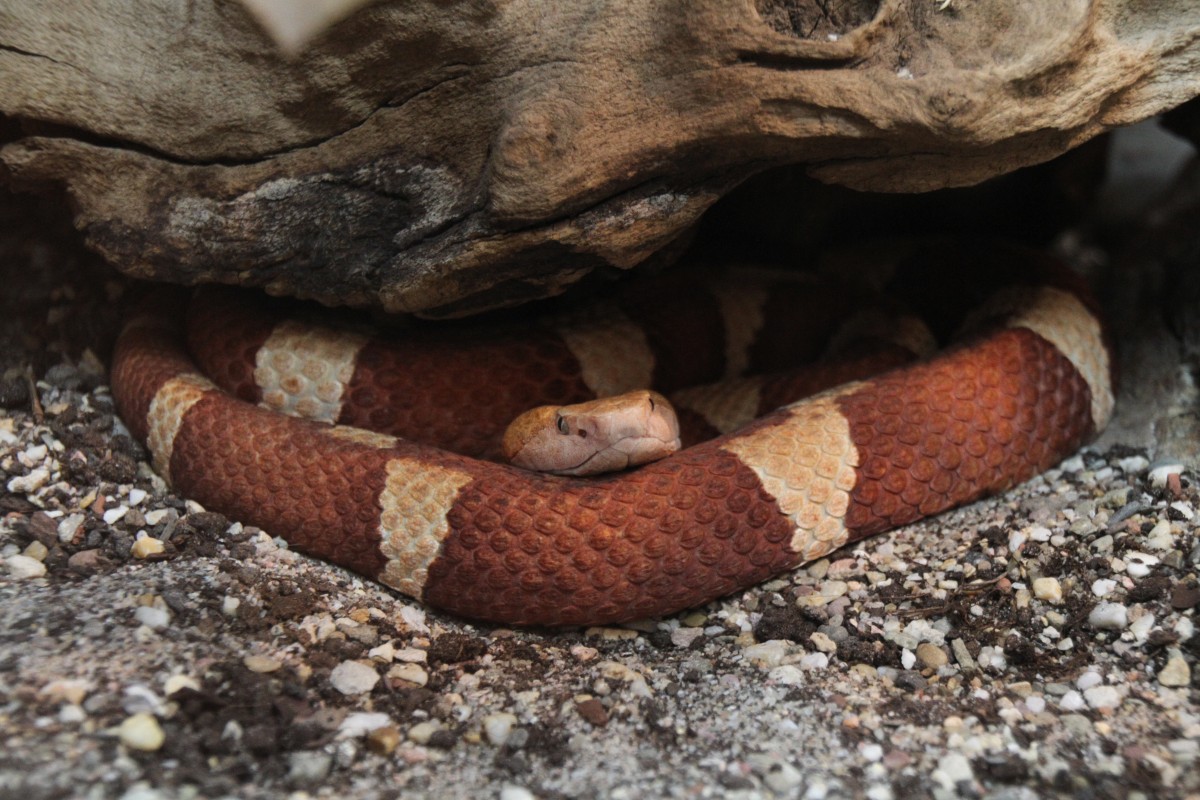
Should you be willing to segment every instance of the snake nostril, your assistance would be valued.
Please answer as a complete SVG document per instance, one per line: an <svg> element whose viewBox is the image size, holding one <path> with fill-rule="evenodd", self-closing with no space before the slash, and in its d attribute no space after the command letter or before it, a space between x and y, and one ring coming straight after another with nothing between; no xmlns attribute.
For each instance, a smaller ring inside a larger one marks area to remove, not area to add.
<svg viewBox="0 0 1200 800"><path fill-rule="evenodd" d="M582 429L578 431L578 436L581 438L586 438L587 436L587 431Z"/></svg>

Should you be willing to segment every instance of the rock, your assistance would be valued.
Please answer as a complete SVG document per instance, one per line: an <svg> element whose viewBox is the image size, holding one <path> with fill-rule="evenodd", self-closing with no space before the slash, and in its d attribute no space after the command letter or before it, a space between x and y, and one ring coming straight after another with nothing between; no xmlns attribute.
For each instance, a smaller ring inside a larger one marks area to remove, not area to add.
<svg viewBox="0 0 1200 800"><path fill-rule="evenodd" d="M1179 651L1172 651L1166 663L1159 672L1157 678L1160 685L1167 687L1185 687L1191 684L1191 672L1190 667Z"/></svg>
<svg viewBox="0 0 1200 800"><path fill-rule="evenodd" d="M294 785L314 785L319 783L327 777L333 765L333 755L319 751L299 751L288 754L288 766L287 781Z"/></svg>
<svg viewBox="0 0 1200 800"><path fill-rule="evenodd" d="M706 2L672 14L650 0L618 0L585 14L572 4L509 3L478 15L458 15L439 5L374 4L310 40L305 52L277 58L250 14L230 12L223 3L174 4L143 15L83 2L13 17L0 32L7 79L0 109L11 130L0 147L0 175L18 189L57 187L71 197L76 228L109 263L137 277L176 282L269 283L273 293L444 316L557 294L583 277L673 257L704 210L765 167L790 164L822 181L862 190L896 192L968 185L1048 159L1111 128L1153 116L1200 93L1192 0L1160 0L1150 14L1135 0L1050 4L1032 0L945 3L914 14L876 3L848 3L832 14L820 4ZM186 28L188 46L170 46Z"/></svg>
<svg viewBox="0 0 1200 800"><path fill-rule="evenodd" d="M118 737L122 744L132 749L143 751L155 751L162 747L165 740L165 734L155 717L148 713L137 713L128 717L122 722L117 731Z"/></svg>
<svg viewBox="0 0 1200 800"><path fill-rule="evenodd" d="M916 656L919 661L924 667L936 669L946 665L949 660L948 656L943 649L931 643L925 642L918 645L916 651Z"/></svg>
<svg viewBox="0 0 1200 800"><path fill-rule="evenodd" d="M484 718L482 724L484 733L490 743L496 746L503 746L508 740L518 721L515 715L507 712L493 713Z"/></svg>
<svg viewBox="0 0 1200 800"><path fill-rule="evenodd" d="M153 606L139 606L134 613L135 619L141 624L153 630L161 630L167 628L170 623L170 614L166 609Z"/></svg>
<svg viewBox="0 0 1200 800"><path fill-rule="evenodd" d="M1062 589L1059 580L1054 577L1041 577L1033 580L1032 585L1032 589L1035 597L1046 602L1057 603L1062 602L1063 596Z"/></svg>
<svg viewBox="0 0 1200 800"><path fill-rule="evenodd" d="M330 675L330 681L334 688L343 694L350 695L366 693L372 690L380 679L378 673L371 667L360 662L351 660L342 662L333 669Z"/></svg>
<svg viewBox="0 0 1200 800"><path fill-rule="evenodd" d="M428 744L435 734L442 729L441 725L432 721L423 721L412 726L407 733L407 738L414 743L422 745Z"/></svg>
<svg viewBox="0 0 1200 800"><path fill-rule="evenodd" d="M1091 626L1099 630L1122 630L1128 626L1128 611L1125 605L1111 602L1101 602L1096 605L1089 614L1088 621Z"/></svg>
<svg viewBox="0 0 1200 800"><path fill-rule="evenodd" d="M243 665L252 672L259 673L268 673L278 671L282 666L282 662L278 659L267 656L255 654L251 654L243 657Z"/></svg>
<svg viewBox="0 0 1200 800"><path fill-rule="evenodd" d="M22 555L13 555L6 558L5 562L9 576L17 580L44 577L47 572L47 567L42 561Z"/></svg>
<svg viewBox="0 0 1200 800"><path fill-rule="evenodd" d="M153 537L146 536L137 539L134 543L131 549L132 556L139 559L144 559L162 554L165 550L165 545L163 541Z"/></svg>

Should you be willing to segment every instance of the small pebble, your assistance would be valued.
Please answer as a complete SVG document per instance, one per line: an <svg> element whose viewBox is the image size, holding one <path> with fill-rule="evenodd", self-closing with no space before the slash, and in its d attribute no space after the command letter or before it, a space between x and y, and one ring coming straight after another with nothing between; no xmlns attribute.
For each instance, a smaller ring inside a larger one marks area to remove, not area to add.
<svg viewBox="0 0 1200 800"><path fill-rule="evenodd" d="M407 733L407 738L416 744L423 745L428 744L433 735L443 728L440 724L432 721L423 721L412 726Z"/></svg>
<svg viewBox="0 0 1200 800"><path fill-rule="evenodd" d="M320 783L327 777L333 765L333 755L320 751L298 751L288 754L288 767L287 779L289 783L303 785L312 785Z"/></svg>
<svg viewBox="0 0 1200 800"><path fill-rule="evenodd" d="M1189 665L1178 651L1173 650L1165 665L1159 672L1157 678L1161 686L1168 687L1185 687L1191 684L1191 673Z"/></svg>
<svg viewBox="0 0 1200 800"><path fill-rule="evenodd" d="M1100 674L1092 670L1088 670L1081 674L1075 683L1077 690L1084 691L1094 686L1102 684L1103 680Z"/></svg>
<svg viewBox="0 0 1200 800"><path fill-rule="evenodd" d="M1058 603L1062 601L1063 597L1062 589L1059 580L1054 577L1041 577L1033 580L1032 585L1034 596L1043 601L1054 603Z"/></svg>
<svg viewBox="0 0 1200 800"><path fill-rule="evenodd" d="M277 659L267 656L254 654L243 657L243 663L246 668L252 672L257 673L269 673L279 670L282 666L282 662Z"/></svg>
<svg viewBox="0 0 1200 800"><path fill-rule="evenodd" d="M963 754L951 752L939 759L935 776L947 791L955 790L961 784L974 782L974 773L969 760Z"/></svg>
<svg viewBox="0 0 1200 800"><path fill-rule="evenodd" d="M13 494L31 494L46 485L50 478L48 469L40 468L31 471L26 475L12 478L7 484L8 491Z"/></svg>
<svg viewBox="0 0 1200 800"><path fill-rule="evenodd" d="M111 525L125 517L130 508L123 506L118 506L104 511L102 517L105 523Z"/></svg>
<svg viewBox="0 0 1200 800"><path fill-rule="evenodd" d="M386 725L374 729L369 732L366 739L368 750L378 755L389 755L395 751L401 740L399 729L392 725Z"/></svg>
<svg viewBox="0 0 1200 800"><path fill-rule="evenodd" d="M49 552L46 546L39 541L35 540L28 545L21 554L27 557L39 561L44 561Z"/></svg>
<svg viewBox="0 0 1200 800"><path fill-rule="evenodd" d="M1084 709L1087 705L1079 691L1071 690L1062 695L1059 701L1059 707L1066 711L1076 711Z"/></svg>
<svg viewBox="0 0 1200 800"><path fill-rule="evenodd" d="M595 727L604 727L608 722L608 713L601 701L595 698L588 699L576 702L576 711L588 722Z"/></svg>
<svg viewBox="0 0 1200 800"><path fill-rule="evenodd" d="M1088 706L1094 709L1111 709L1120 706L1123 696L1116 686L1098 685L1085 690L1083 694Z"/></svg>
<svg viewBox="0 0 1200 800"><path fill-rule="evenodd" d="M1200 583L1192 581L1177 585L1172 592L1171 599L1171 605L1174 609L1183 611L1194 607L1200 604Z"/></svg>
<svg viewBox="0 0 1200 800"><path fill-rule="evenodd" d="M1092 627L1101 630L1122 630L1128 626L1128 611L1125 605L1111 602L1103 602L1096 605L1089 614L1088 621Z"/></svg>
<svg viewBox="0 0 1200 800"><path fill-rule="evenodd" d="M806 682L803 671L795 665L787 664L771 669L768 674L768 679L778 684L794 686L802 685Z"/></svg>
<svg viewBox="0 0 1200 800"><path fill-rule="evenodd" d="M147 536L135 540L130 551L134 558L145 559L163 553L165 549L163 541L153 537Z"/></svg>
<svg viewBox="0 0 1200 800"><path fill-rule="evenodd" d="M483 719L483 727L484 733L490 743L496 746L503 746L508 740L518 721L515 715L505 712L500 712L489 715Z"/></svg>
<svg viewBox="0 0 1200 800"><path fill-rule="evenodd" d="M1148 474L1149 481L1153 487L1161 489L1166 487L1169 476L1173 474L1177 475L1183 472L1184 468L1183 464L1179 462L1167 462L1155 466L1151 468Z"/></svg>
<svg viewBox="0 0 1200 800"><path fill-rule="evenodd" d="M499 794L499 800L536 800L536 796L526 788L512 785L506 785L501 790Z"/></svg>
<svg viewBox="0 0 1200 800"><path fill-rule="evenodd" d="M1098 579L1092 582L1091 589L1092 593L1097 597L1104 598L1113 592L1117 586L1117 581L1110 579Z"/></svg>
<svg viewBox="0 0 1200 800"><path fill-rule="evenodd" d="M22 555L13 555L6 558L6 564L9 575L14 579L18 580L43 577L47 572L47 568L42 561Z"/></svg>
<svg viewBox="0 0 1200 800"><path fill-rule="evenodd" d="M371 691L381 678L373 668L357 661L349 660L341 663L333 669L330 675L330 681L336 690L346 695L360 694Z"/></svg>
<svg viewBox="0 0 1200 800"><path fill-rule="evenodd" d="M166 609L152 606L139 606L134 613L135 619L141 624L153 630L161 630L167 628L170 623L170 617L169 613Z"/></svg>
<svg viewBox="0 0 1200 800"><path fill-rule="evenodd" d="M916 650L916 656L922 665L928 668L936 669L946 665L949 659L945 651L941 648L929 642L919 644Z"/></svg>
<svg viewBox="0 0 1200 800"><path fill-rule="evenodd" d="M165 735L157 720L153 715L146 713L138 713L126 718L118 728L117 735L122 744L133 749L144 751L155 751L161 748L165 740Z"/></svg>
<svg viewBox="0 0 1200 800"><path fill-rule="evenodd" d="M428 673L418 663L398 663L388 670L387 675L389 679L402 681L417 686L425 686L428 682Z"/></svg>

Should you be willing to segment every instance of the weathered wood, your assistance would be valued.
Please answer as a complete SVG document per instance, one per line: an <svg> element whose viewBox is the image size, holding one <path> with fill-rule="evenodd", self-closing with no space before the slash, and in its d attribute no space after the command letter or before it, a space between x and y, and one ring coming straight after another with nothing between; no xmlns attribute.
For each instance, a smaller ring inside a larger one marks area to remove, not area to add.
<svg viewBox="0 0 1200 800"><path fill-rule="evenodd" d="M744 0L659 0L464 2L407 0L366 7L323 34L295 60L282 57L241 6L224 0L156 4L141 0L77 3L0 0L0 178L19 188L62 186L89 244L129 274L181 282L236 282L333 302L448 315L555 293L595 269L627 269L676 243L710 205L745 178L775 165L800 164L821 180L869 190L916 191L971 183L1055 156L1109 128L1145 118L1200 94L1200 6L1192 0L955 0L944 8L927 0Z"/></svg>

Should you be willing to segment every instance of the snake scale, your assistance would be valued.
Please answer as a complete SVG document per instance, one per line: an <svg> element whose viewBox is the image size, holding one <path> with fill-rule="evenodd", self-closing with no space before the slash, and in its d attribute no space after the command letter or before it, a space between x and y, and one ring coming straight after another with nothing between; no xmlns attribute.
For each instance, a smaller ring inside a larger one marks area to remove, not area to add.
<svg viewBox="0 0 1200 800"><path fill-rule="evenodd" d="M811 379L772 371L819 352L785 337L835 326L833 308L849 305L801 284L766 290L735 282L723 297L689 288L679 311L661 310L654 290L600 312L505 330L473 343L456 333L378 340L353 329L309 329L240 294L213 291L192 302L190 334L179 296L155 300L129 322L117 342L112 371L113 393L128 428L149 448L155 468L180 492L217 511L284 537L298 549L354 570L432 606L473 619L524 625L598 624L669 614L745 588L854 541L1011 487L1054 465L1104 427L1114 406L1110 348L1096 305L1076 277L1044 256L1012 246L958 246L909 258L891 281L947 346L928 358L894 357L888 345L841 371L848 381L777 409L779 399ZM541 475L484 459L495 448L497 424L535 386L569 401L654 383L668 391L750 369L766 370L768 378L743 379L717 400L699 400L679 412L716 436L626 473L586 479ZM446 448L409 440L424 433Z"/></svg>

